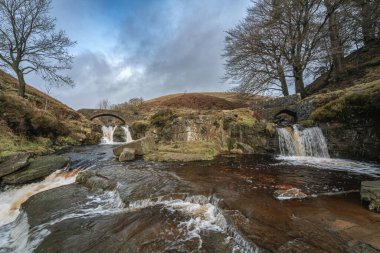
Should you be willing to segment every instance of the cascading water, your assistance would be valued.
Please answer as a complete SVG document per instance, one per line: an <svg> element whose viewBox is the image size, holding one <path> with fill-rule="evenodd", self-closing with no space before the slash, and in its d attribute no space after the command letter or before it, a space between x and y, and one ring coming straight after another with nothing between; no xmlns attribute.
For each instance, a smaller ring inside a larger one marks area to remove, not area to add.
<svg viewBox="0 0 380 253"><path fill-rule="evenodd" d="M314 127L302 129L297 125L293 125L293 128L277 128L277 132L279 136L279 144L281 155L286 156L306 156L321 157L328 158L329 156L327 145L326 141L322 132L319 127Z"/></svg>
<svg viewBox="0 0 380 253"><path fill-rule="evenodd" d="M114 144L118 142L114 142L114 133L118 126L102 126L102 128L103 136L101 140L101 144ZM129 126L121 126L121 127L124 131L124 139L125 143L127 143L133 141L129 128Z"/></svg>
<svg viewBox="0 0 380 253"><path fill-rule="evenodd" d="M123 129L125 133L125 142L127 143L133 141L129 128L129 126L122 126Z"/></svg>
<svg viewBox="0 0 380 253"><path fill-rule="evenodd" d="M117 127L118 126L102 126L103 138L102 136L101 143L104 144L113 144L113 135Z"/></svg>

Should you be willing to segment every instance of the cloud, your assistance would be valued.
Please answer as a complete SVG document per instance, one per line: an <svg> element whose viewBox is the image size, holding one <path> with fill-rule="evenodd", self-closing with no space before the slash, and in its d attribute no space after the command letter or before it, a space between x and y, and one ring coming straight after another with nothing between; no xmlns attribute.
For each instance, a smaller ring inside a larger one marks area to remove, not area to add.
<svg viewBox="0 0 380 253"><path fill-rule="evenodd" d="M102 99L107 98L113 103L118 103L126 101L133 97L142 97L146 99L170 93L202 91L221 91L229 88L228 84L224 84L220 81L224 74L222 54L224 45L225 31L237 24L245 15L245 11L249 4L250 0L194 0L190 1L182 0L140 1L136 0L122 1L93 1L83 0L77 8L73 0L61 1L55 0L53 12L57 17L58 21L57 26L65 30L73 39L78 41L78 48L73 51L76 56L72 70L67 73L75 80L76 88L65 88L53 91L53 95L74 108L93 107ZM30 76L29 80L33 83L41 83L36 76Z"/></svg>

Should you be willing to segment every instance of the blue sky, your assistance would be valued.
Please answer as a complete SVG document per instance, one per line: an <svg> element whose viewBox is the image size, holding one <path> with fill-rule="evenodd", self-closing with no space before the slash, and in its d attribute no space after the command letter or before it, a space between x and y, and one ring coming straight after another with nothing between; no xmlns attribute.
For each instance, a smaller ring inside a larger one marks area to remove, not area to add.
<svg viewBox="0 0 380 253"><path fill-rule="evenodd" d="M52 13L57 19L57 29L64 29L71 39L77 41L77 46L71 50L75 57L73 69L67 72L77 85L73 88L53 88L50 94L76 109L94 107L102 99L108 99L112 103L121 103L135 97L151 98L172 93L206 91L221 91L228 90L231 86L221 81L224 74L223 60L222 56L224 45L225 31L231 28L244 18L247 8L250 4L250 0L88 0L53 0ZM26 80L33 85L45 91L44 84L36 75L27 75Z"/></svg>

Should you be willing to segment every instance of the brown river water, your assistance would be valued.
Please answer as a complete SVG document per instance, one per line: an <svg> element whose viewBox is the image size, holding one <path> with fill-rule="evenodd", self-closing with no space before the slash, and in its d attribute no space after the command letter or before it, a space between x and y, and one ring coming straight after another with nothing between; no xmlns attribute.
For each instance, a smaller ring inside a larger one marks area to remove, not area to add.
<svg viewBox="0 0 380 253"><path fill-rule="evenodd" d="M345 160L280 158L260 155L249 155L234 157L221 156L212 161L181 163L161 163L139 160L128 163L120 163L113 160L111 146L101 145L77 148L66 154L73 159L69 169L72 173L60 172L40 182L16 188L3 188L0 194L1 215L0 240L0 252L233 252L379 252L380 242L380 215L368 211L361 205L359 192L361 180L373 180L380 176L380 170L377 164L359 163ZM79 169L96 174L100 178L116 182L116 187L110 191L90 190L73 182ZM273 195L275 190L297 188L306 194L308 198L283 200L276 199ZM19 211L17 206L27 199ZM45 187L54 181L55 187Z"/></svg>

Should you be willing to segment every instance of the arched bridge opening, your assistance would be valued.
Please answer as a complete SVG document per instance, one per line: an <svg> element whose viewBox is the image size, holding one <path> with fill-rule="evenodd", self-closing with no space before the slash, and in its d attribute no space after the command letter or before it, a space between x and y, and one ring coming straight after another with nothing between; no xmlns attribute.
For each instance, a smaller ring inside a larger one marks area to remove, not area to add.
<svg viewBox="0 0 380 253"><path fill-rule="evenodd" d="M295 111L287 109L283 109L275 114L273 118L274 122L278 124L279 125L290 125L296 123L298 119L297 114Z"/></svg>
<svg viewBox="0 0 380 253"><path fill-rule="evenodd" d="M121 116L111 113L98 113L100 114L96 114L89 117L91 118L88 119L92 120L96 118L102 117L105 116L113 117L119 119L125 126L126 124L125 118L124 120Z"/></svg>

